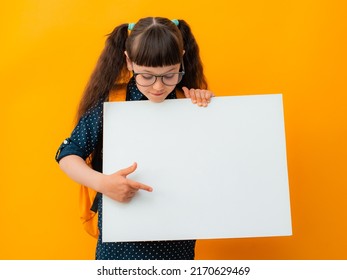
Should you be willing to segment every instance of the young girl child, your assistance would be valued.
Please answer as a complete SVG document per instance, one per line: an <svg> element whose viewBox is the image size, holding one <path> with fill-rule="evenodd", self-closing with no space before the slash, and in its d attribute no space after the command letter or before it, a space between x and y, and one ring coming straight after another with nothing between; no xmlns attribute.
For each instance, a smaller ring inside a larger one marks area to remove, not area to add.
<svg viewBox="0 0 347 280"><path fill-rule="evenodd" d="M183 20L173 20L157 17L148 17L140 20L135 24L123 24L115 28L112 33L108 36L105 47L87 85L80 103L77 115L77 124L70 137L63 142L57 152L56 159L63 171L73 180L98 192L95 203L98 213L98 221L99 233L96 251L96 259L194 259L195 240L138 242L102 242L102 194L107 196L121 203L129 202L138 190L151 192L152 188L142 183L130 180L126 177L137 169L136 163L110 175L102 174L102 154L103 102L108 101L117 88L126 85L126 101L141 100L149 100L153 102L162 102L166 99L174 99L180 96L191 98L192 102L200 106L207 106L213 94L208 90L199 53L199 48L188 24Z"/></svg>

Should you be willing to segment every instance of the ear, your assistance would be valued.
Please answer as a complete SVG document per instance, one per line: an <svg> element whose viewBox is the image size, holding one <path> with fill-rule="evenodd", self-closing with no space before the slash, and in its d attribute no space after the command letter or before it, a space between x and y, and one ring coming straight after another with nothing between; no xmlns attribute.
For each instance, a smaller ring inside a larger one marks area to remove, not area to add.
<svg viewBox="0 0 347 280"><path fill-rule="evenodd" d="M128 55L127 51L124 51L124 53L126 57L126 61L128 70L131 71L133 70L133 65Z"/></svg>

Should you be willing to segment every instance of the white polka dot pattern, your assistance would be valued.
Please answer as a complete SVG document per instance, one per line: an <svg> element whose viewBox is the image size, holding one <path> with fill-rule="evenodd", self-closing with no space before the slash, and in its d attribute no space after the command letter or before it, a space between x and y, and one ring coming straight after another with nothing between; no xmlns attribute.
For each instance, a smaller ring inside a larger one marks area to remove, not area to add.
<svg viewBox="0 0 347 280"><path fill-rule="evenodd" d="M96 259L99 260L193 260L195 255L195 240L185 240L163 241L132 242L102 242L102 197L99 198L98 213L98 224L100 232L100 235L98 239L96 251Z"/></svg>

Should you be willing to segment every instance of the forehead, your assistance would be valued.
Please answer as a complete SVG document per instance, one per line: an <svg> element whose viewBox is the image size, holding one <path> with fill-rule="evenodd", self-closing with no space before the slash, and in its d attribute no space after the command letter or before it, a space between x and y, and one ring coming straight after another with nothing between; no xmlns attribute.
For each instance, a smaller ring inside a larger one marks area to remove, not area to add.
<svg viewBox="0 0 347 280"><path fill-rule="evenodd" d="M178 63L179 64L169 65L170 66L154 67L142 66L134 64L134 71L137 72L144 72L156 74L169 73L167 72L179 71L180 64Z"/></svg>

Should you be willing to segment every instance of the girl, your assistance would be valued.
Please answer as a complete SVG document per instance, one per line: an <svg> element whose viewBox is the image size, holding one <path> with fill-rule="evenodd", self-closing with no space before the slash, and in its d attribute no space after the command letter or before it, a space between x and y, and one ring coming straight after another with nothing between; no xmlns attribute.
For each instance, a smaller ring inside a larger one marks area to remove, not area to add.
<svg viewBox="0 0 347 280"><path fill-rule="evenodd" d="M142 183L130 180L126 177L137 169L136 163L110 175L102 174L102 136L103 102L108 101L113 91L126 84L126 101L139 100L148 100L154 102L162 102L166 99L175 99L181 95L190 99L199 106L207 106L213 94L207 88L207 83L204 76L198 46L188 24L183 20L173 20L157 17L148 17L140 20L135 24L123 24L115 28L108 38L104 49L93 72L82 97L77 114L77 124L70 137L65 140L57 151L56 159L63 171L73 180L98 192L94 204L98 212L98 225L100 233L98 237L96 252L96 259L194 259L195 240L138 242L124 242L102 243L102 194L122 203L129 202L138 190L151 192L152 188Z"/></svg>

